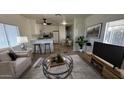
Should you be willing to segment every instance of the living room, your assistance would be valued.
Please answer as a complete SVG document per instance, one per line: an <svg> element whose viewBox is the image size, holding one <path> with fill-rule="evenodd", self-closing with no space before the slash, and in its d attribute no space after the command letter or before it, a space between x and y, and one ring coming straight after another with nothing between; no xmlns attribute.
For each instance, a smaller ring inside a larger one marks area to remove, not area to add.
<svg viewBox="0 0 124 93"><path fill-rule="evenodd" d="M13 78L30 79L42 79L51 78L58 79L62 78L73 79L101 79L110 78L108 79L117 78L124 78L123 63L123 50L124 50L123 46L124 38L123 34L124 34L123 28L124 14L0 14L0 27L1 31L0 38L1 36L0 49L0 78L8 78L15 79ZM100 45L99 42L103 42ZM59 63L60 59L62 62ZM114 61L115 59L118 63ZM98 50L100 53L99 55Z"/></svg>
<svg viewBox="0 0 124 93"><path fill-rule="evenodd" d="M49 93L88 93L119 93L123 93L124 63L123 59L124 57L124 21L124 5L123 0L0 0L0 92L7 93L21 93L25 92L30 93L42 93L40 92Z"/></svg>

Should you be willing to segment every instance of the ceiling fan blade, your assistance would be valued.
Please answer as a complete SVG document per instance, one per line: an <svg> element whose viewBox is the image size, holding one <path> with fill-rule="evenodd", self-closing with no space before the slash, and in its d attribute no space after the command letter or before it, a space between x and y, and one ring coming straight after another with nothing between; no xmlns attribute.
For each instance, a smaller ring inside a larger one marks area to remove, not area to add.
<svg viewBox="0 0 124 93"><path fill-rule="evenodd" d="M43 18L43 25L51 25L53 23L48 23L46 18Z"/></svg>
<svg viewBox="0 0 124 93"><path fill-rule="evenodd" d="M53 23L47 23L47 25L51 25Z"/></svg>

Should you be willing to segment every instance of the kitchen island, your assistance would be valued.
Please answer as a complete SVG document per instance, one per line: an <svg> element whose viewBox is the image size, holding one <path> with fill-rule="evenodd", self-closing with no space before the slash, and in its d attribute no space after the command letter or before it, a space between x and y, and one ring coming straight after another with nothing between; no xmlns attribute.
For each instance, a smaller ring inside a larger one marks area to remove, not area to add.
<svg viewBox="0 0 124 93"><path fill-rule="evenodd" d="M48 43L50 43L50 46L51 52L55 52L54 51L53 38L42 38L44 39L40 39L33 42L35 43L32 44L36 45L34 44L40 44L41 45L42 53L45 53L45 44ZM48 47L46 47L46 48L50 48ZM38 51L38 48L37 49Z"/></svg>

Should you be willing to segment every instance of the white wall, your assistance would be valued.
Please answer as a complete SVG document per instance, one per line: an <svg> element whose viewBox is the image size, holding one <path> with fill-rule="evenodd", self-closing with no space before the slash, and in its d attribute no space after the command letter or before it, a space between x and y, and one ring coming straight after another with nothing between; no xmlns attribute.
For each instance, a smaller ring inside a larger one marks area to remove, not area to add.
<svg viewBox="0 0 124 93"><path fill-rule="evenodd" d="M85 23L85 28L87 28L89 26L97 24L102 23L102 28L101 32L100 39L96 39L90 38L90 42L93 44L94 41L101 41L102 43L103 40L105 31L106 23L112 21L122 19L124 19L124 15L122 14L123 15L119 14L94 14L96 15L92 15L86 18ZM92 49L91 50L92 52Z"/></svg>
<svg viewBox="0 0 124 93"><path fill-rule="evenodd" d="M59 39L60 43L64 40L66 39L66 31L64 30L66 30L65 26L59 26Z"/></svg>
<svg viewBox="0 0 124 93"><path fill-rule="evenodd" d="M37 24L35 20L35 32L36 36L38 34L40 34L40 25L42 24Z"/></svg>
<svg viewBox="0 0 124 93"><path fill-rule="evenodd" d="M27 21L25 23L26 27L27 25L26 29L27 29L22 35L28 36L29 40L32 39L33 36L32 35L35 31L34 22L32 20L26 19ZM23 32L22 29L21 31ZM19 26L19 28L20 28L20 27Z"/></svg>
<svg viewBox="0 0 124 93"><path fill-rule="evenodd" d="M78 37L81 36L85 35L85 22L83 17L78 16L74 18L74 22L73 35L73 51L78 51L79 49L79 48L78 44L75 43Z"/></svg>

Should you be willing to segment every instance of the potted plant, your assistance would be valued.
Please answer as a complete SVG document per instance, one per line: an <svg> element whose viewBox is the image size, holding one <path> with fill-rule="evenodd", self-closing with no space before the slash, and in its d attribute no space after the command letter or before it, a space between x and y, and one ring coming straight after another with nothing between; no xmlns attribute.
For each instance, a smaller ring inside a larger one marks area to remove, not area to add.
<svg viewBox="0 0 124 93"><path fill-rule="evenodd" d="M80 48L80 52L84 51L83 50L83 48L84 44L88 42L88 41L84 39L84 36L80 36L80 38L79 36L76 42L76 44L77 42Z"/></svg>

